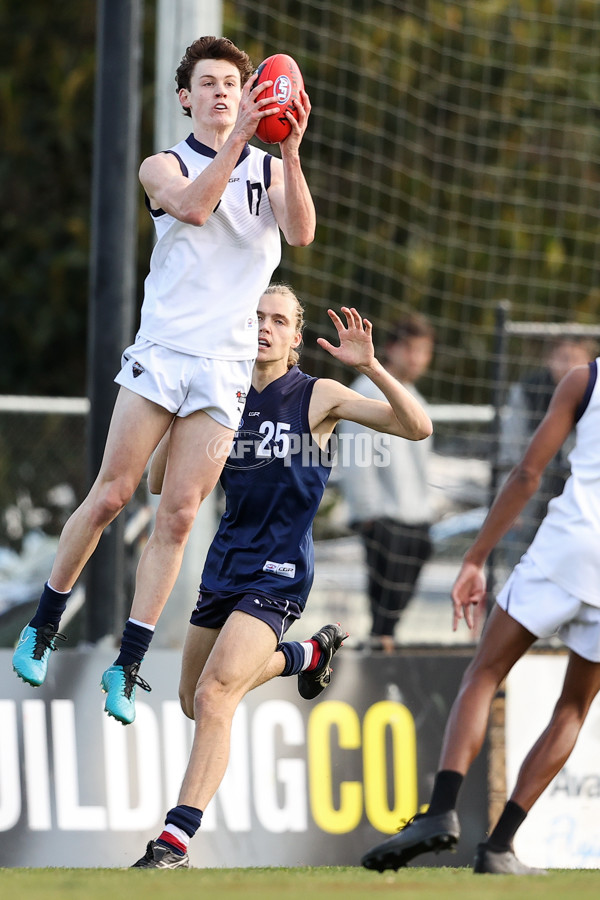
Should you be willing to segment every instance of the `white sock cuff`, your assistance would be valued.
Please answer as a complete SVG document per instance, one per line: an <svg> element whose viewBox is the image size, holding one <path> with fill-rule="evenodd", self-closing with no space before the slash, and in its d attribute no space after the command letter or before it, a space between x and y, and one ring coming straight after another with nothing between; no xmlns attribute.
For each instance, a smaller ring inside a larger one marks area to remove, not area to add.
<svg viewBox="0 0 600 900"><path fill-rule="evenodd" d="M153 632L155 631L155 626L130 617L129 617L128 621L139 626L147 629Z"/></svg>
<svg viewBox="0 0 600 900"><path fill-rule="evenodd" d="M68 595L72 592L72 588L66 591L59 591L56 589L51 585L49 579L46 583L47 587L53 591L58 594L64 595Z"/></svg>

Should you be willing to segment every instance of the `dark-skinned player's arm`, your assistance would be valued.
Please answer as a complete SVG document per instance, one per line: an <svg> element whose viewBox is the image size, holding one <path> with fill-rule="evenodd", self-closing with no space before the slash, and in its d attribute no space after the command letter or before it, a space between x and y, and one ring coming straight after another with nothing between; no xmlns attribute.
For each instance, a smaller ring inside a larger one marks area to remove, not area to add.
<svg viewBox="0 0 600 900"><path fill-rule="evenodd" d="M577 366L564 377L556 388L545 416L533 435L521 460L513 468L494 501L477 537L465 554L462 565L452 590L454 631L463 617L471 630L474 626L474 608L484 603L486 598L486 579L484 566L491 551L508 531L515 520L538 489L543 472L561 447L574 426L576 414L586 391L589 375L589 366Z"/></svg>

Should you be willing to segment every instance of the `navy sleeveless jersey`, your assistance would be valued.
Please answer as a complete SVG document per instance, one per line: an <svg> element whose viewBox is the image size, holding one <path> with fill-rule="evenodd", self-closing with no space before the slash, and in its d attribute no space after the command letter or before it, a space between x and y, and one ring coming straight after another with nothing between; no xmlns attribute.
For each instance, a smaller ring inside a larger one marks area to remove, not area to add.
<svg viewBox="0 0 600 900"><path fill-rule="evenodd" d="M226 497L226 508L207 556L203 573L201 589L225 593L252 592L294 600L303 608L312 585L314 570L314 555L312 525L331 470L328 453L321 451L311 434L308 419L309 404L316 379L305 374L295 366L259 393L252 386L248 394L242 420L221 478Z"/></svg>

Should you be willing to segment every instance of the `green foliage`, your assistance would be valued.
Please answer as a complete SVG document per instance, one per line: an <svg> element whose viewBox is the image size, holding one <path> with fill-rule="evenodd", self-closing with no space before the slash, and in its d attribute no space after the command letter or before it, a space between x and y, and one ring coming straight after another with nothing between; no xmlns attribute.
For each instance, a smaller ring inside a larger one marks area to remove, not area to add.
<svg viewBox="0 0 600 900"><path fill-rule="evenodd" d="M600 306L595 259L599 234L600 144L597 122L600 97L600 64L597 48L600 25L600 6L588 0L475 0L451 4L440 0L367 3L264 3L226 2L228 34L251 48L257 60L276 50L293 54L300 63L313 107L302 158L320 215L316 242L301 258L287 252L281 270L308 302L308 320L324 328L323 307L341 302L354 305L373 320L380 335L404 305L427 313L436 325L440 344L426 393L436 399L489 403L495 305L508 297L514 319L595 322ZM336 367L316 351L310 369L327 373Z"/></svg>
<svg viewBox="0 0 600 900"><path fill-rule="evenodd" d="M0 258L0 393L82 396L86 393L87 318L93 145L96 22L97 3L92 0L48 4L43 0L0 0L0 116L4 151L0 163L0 240L3 248ZM152 39L152 3L147 3L148 42ZM145 62L153 66L153 52ZM145 102L152 97L144 90Z"/></svg>
<svg viewBox="0 0 600 900"><path fill-rule="evenodd" d="M595 322L600 308L596 253L600 229L600 140L597 121L600 108L600 5L592 0L376 0L356 0L352 4L312 0L225 0L224 31L257 61L275 51L290 52L300 63L314 108L303 148L303 163L318 208L318 236L311 248L285 248L279 277L291 282L309 307L305 363L315 374L348 375L314 346L315 333L332 333L325 311L329 305L353 304L374 321L379 338L403 307L416 308L431 316L439 337L433 372L423 387L430 398L489 403L495 306L500 299L510 298L514 319ZM79 395L85 393L85 372L95 59L96 3L0 0L0 106L4 151L0 163L2 254L0 258L0 392ZM154 1L145 0L142 157L151 151L154 53ZM151 227L140 192L138 290L139 302L151 244Z"/></svg>
<svg viewBox="0 0 600 900"><path fill-rule="evenodd" d="M4 0L0 7L0 32L2 39L0 82L0 115L3 125L4 154L0 168L0 187L3 200L0 218L0 239L4 248L0 260L0 351L3 362L0 372L0 392L51 394L70 384L72 393L86 392L81 354L73 352L73 344L85 345L85 323L89 228L88 216L93 106L95 6L90 0L76 4L28 4Z"/></svg>

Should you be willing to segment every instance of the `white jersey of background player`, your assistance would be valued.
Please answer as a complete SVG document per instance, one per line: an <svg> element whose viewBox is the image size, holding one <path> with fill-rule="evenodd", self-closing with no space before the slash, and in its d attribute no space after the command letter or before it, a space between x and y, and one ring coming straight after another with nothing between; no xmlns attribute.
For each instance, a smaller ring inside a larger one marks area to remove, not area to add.
<svg viewBox="0 0 600 900"><path fill-rule="evenodd" d="M579 409L575 430L575 445L568 456L571 473L562 494L550 501L547 514L539 528L527 554L546 578L577 598L594 607L600 607L600 459L599 446L600 424L600 385L598 381L598 365L600 360L596 359L589 367L589 381Z"/></svg>

